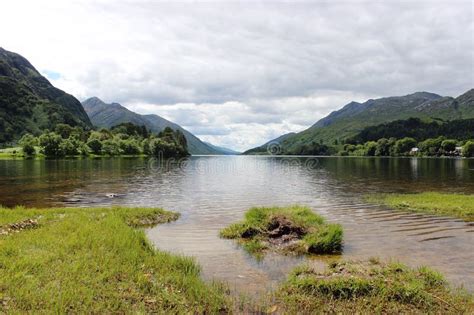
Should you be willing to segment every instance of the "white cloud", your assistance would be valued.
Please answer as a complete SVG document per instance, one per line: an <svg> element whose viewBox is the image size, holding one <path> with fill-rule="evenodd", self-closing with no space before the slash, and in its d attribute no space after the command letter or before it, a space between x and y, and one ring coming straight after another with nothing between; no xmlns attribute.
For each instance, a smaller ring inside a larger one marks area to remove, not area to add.
<svg viewBox="0 0 474 315"><path fill-rule="evenodd" d="M326 114L353 100L362 100L372 97L406 94L422 90L448 95L457 95L474 86L473 67L473 13L471 1L415 1L299 2L295 3L245 2L196 2L116 1L6 0L2 5L0 24L1 46L26 56L37 68L60 74L54 84L82 99L96 95L107 101L119 102L142 113L156 113L177 122L206 140L239 149L244 149L264 142L283 133L302 130Z"/></svg>

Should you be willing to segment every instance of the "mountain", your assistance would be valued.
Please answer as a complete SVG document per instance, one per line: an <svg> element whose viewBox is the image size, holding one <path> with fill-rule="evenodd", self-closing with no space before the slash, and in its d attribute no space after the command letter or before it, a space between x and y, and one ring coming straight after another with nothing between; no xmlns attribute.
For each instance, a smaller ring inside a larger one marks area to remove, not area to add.
<svg viewBox="0 0 474 315"><path fill-rule="evenodd" d="M186 138L189 152L194 155L199 155L214 154L221 155L236 154L234 153L229 153L233 150L218 147L208 144L202 141L194 135L180 126L157 115L141 115L129 110L123 106L117 103L107 104L95 96L84 101L82 104L93 125L106 128L110 128L121 123L129 122L141 126L143 125L153 132L158 133L167 127L169 127L175 130L179 130L183 132Z"/></svg>
<svg viewBox="0 0 474 315"><path fill-rule="evenodd" d="M445 121L474 118L474 88L455 98L441 96L433 93L419 92L403 96L399 96L371 99L363 103L351 102L339 110L333 112L321 119L309 128L301 132L284 138L270 141L280 143L282 153L292 154L294 152L298 152L301 147L317 143L323 143L329 145L334 145L361 132L364 128L398 120L404 120L410 118L418 118L430 121L434 120ZM248 151L250 155L261 151L262 146Z"/></svg>
<svg viewBox="0 0 474 315"><path fill-rule="evenodd" d="M251 154L272 154L279 153L280 149L280 144L285 140L297 134L293 132L291 132L283 135L264 144L258 147L251 149L248 150L243 153L244 155Z"/></svg>
<svg viewBox="0 0 474 315"><path fill-rule="evenodd" d="M6 50L0 47L0 143L16 140L23 134L28 133L38 134L47 129L53 129L57 123L66 123L72 126L93 127L81 104L77 99L61 90L56 88L34 68L28 60L18 54Z"/></svg>
<svg viewBox="0 0 474 315"><path fill-rule="evenodd" d="M394 138L399 139L407 137L413 138L419 142L428 139L437 138L441 136L448 138L446 139L467 140L474 139L474 119L463 119L444 122L436 120L430 121L425 121L418 118L410 118L406 120L398 120L364 128L361 132L347 140L346 143L357 144L363 144L369 141L376 141L383 138Z"/></svg>
<svg viewBox="0 0 474 315"><path fill-rule="evenodd" d="M240 154L240 152L227 148L214 145L208 142L204 142L204 143L218 151L224 152L220 154L231 155L236 155Z"/></svg>

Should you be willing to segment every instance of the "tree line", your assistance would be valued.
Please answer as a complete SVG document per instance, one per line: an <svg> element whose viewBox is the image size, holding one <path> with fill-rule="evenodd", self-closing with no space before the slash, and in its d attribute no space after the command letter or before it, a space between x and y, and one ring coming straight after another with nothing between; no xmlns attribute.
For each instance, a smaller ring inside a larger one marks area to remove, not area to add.
<svg viewBox="0 0 474 315"><path fill-rule="evenodd" d="M363 144L345 144L342 150L338 152L338 155L345 156L433 156L437 157L446 156L455 156L474 157L474 140L463 140L449 139L443 136L435 138L430 138L422 141L418 141L411 137L406 137L399 139L393 137L389 138L382 138L375 141L368 141Z"/></svg>
<svg viewBox="0 0 474 315"><path fill-rule="evenodd" d="M158 156L166 158L175 157L181 157L190 155L188 151L186 138L180 130L174 130L169 127L157 134L153 134L144 126L138 126L131 123L123 123L109 129L87 130L77 126L73 127L67 124L58 124L53 131L46 131L37 137L30 134L26 134L20 139L19 143L25 156L30 157L39 153L49 157L80 156L88 156L92 155L105 156L136 155L141 155Z"/></svg>

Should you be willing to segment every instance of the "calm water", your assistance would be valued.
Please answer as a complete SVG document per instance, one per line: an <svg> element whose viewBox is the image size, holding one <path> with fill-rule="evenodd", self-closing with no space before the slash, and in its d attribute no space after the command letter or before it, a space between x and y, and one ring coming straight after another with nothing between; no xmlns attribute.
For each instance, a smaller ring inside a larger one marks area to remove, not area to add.
<svg viewBox="0 0 474 315"><path fill-rule="evenodd" d="M176 222L147 230L148 236L158 248L195 257L203 268L203 278L227 281L234 289L252 292L261 292L270 289L283 279L289 270L307 258L284 257L272 254L259 262L246 254L231 241L218 239L218 230L241 218L248 208L254 206L300 204L307 205L333 222L342 223L345 231L345 244L342 258L366 258L374 256L400 260L413 266L429 265L445 273L452 283L474 290L474 225L454 219L393 211L383 207L365 204L361 199L364 194L372 192L408 192L437 191L474 193L474 160L436 159L316 158L254 157L203 157L191 158L176 164L164 165L145 159L117 159L38 161L0 161L0 204L11 206L18 204L30 206L87 206L116 204L140 206L158 206L180 212L183 216ZM332 257L311 258L311 263L322 266Z"/></svg>

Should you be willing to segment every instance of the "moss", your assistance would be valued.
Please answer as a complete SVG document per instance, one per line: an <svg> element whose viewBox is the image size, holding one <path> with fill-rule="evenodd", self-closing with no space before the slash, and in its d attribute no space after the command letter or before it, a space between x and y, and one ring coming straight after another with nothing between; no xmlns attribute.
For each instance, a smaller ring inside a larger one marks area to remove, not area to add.
<svg viewBox="0 0 474 315"><path fill-rule="evenodd" d="M375 194L366 196L365 199L369 202L380 204L399 209L409 211L424 213L457 217L467 221L474 221L474 195L458 194L431 192L423 192L425 193L411 194Z"/></svg>
<svg viewBox="0 0 474 315"><path fill-rule="evenodd" d="M291 313L321 313L325 312L338 313L432 313L447 314L468 313L474 310L474 306L472 296L463 291L450 289L440 274L425 267L413 269L399 263L382 263L372 258L369 262L340 262L331 264L326 272L318 272L308 266L297 267L275 294L276 302L281 310Z"/></svg>
<svg viewBox="0 0 474 315"><path fill-rule="evenodd" d="M252 208L246 213L243 221L231 225L220 232L220 237L231 239L238 239L245 249L251 253L261 253L270 249L285 253L293 253L300 254L304 253L311 254L337 253L342 250L343 236L342 227L337 224L329 224L325 222L324 218L314 213L310 208L301 206L291 206L289 207Z"/></svg>

